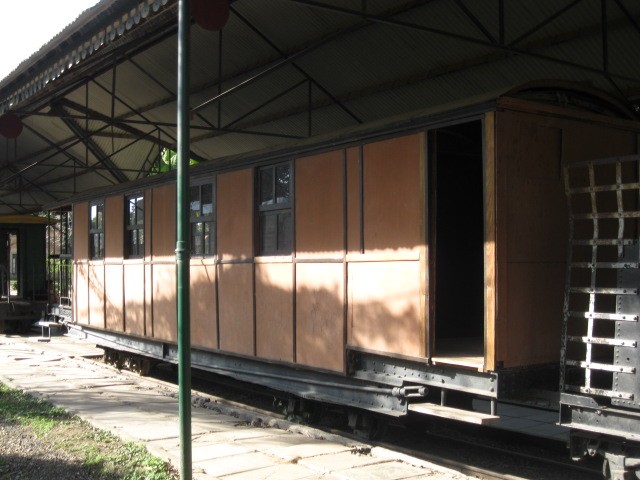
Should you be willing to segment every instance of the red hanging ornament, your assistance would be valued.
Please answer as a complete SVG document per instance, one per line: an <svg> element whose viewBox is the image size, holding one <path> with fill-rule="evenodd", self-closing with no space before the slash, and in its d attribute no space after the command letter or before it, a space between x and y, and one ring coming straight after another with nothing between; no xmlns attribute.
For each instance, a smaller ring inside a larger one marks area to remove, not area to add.
<svg viewBox="0 0 640 480"><path fill-rule="evenodd" d="M22 122L18 116L10 112L5 112L0 118L0 134L9 139L13 139L18 137L21 133L23 129L23 125Z"/></svg>
<svg viewBox="0 0 640 480"><path fill-rule="evenodd" d="M227 23L229 16L229 4L228 0L192 0L191 4L192 13L196 23L205 30L214 31L222 29Z"/></svg>

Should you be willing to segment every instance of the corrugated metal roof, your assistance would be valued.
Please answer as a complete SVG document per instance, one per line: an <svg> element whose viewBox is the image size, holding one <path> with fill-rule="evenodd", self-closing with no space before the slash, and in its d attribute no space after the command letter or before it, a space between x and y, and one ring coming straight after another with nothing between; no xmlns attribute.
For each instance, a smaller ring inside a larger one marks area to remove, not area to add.
<svg viewBox="0 0 640 480"><path fill-rule="evenodd" d="M231 3L231 16L221 34L192 27L191 103L192 107L248 80L247 85L193 116L192 156L213 161L289 145L309 135L309 103L311 107L311 136L317 136L424 108L430 108L537 80L566 81L597 87L633 108L631 100L640 96L640 66L633 54L640 50L640 1L607 2L607 19L603 22L601 0L558 3L554 0L504 2L502 25L498 2L435 0L367 0L364 12L362 0L281 0L259 1L241 0ZM58 200L71 193L136 178L164 148L174 146L176 135L176 73L175 0L102 0L83 14L0 83L0 110L10 108L24 116L25 130L12 149L0 149L0 161L12 163L12 171L0 174L0 201L17 205L0 209L20 208L19 200L29 194L24 210L33 209L33 201L52 202L49 189ZM103 163L77 136L86 129L94 147L106 155ZM63 113L77 124L73 129L59 117ZM222 58L217 57L222 37Z"/></svg>

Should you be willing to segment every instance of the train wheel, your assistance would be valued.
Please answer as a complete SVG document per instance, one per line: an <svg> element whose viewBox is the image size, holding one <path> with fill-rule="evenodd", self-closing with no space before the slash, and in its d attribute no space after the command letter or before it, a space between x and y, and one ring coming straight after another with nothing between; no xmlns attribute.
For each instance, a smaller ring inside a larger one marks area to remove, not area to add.
<svg viewBox="0 0 640 480"><path fill-rule="evenodd" d="M348 413L348 424L354 434L367 440L378 440L384 436L388 429L388 420L383 417L361 412L352 411Z"/></svg>

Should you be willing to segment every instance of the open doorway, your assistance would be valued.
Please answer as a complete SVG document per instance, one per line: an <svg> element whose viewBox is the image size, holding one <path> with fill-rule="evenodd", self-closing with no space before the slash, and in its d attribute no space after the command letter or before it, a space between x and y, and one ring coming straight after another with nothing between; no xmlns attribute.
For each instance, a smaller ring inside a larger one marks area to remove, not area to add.
<svg viewBox="0 0 640 480"><path fill-rule="evenodd" d="M20 294L19 283L20 277L18 255L18 234L14 231L3 230L0 233L1 254L0 252L0 290L3 298L12 297L16 297Z"/></svg>
<svg viewBox="0 0 640 480"><path fill-rule="evenodd" d="M434 307L435 321L431 324L434 331L434 361L472 366L482 366L484 361L484 232L483 145L482 124L480 120L430 131L431 211L431 242L436 246L431 258L432 266L431 274L435 276Z"/></svg>

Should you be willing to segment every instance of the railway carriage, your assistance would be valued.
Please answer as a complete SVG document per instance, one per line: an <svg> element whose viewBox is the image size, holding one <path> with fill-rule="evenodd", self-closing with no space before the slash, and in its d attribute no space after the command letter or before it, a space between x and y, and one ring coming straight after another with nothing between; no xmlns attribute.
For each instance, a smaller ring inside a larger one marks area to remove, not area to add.
<svg viewBox="0 0 640 480"><path fill-rule="evenodd" d="M58 233L49 237L49 258L41 258L42 232L15 236L30 243L39 256L17 256L20 289L33 298L49 293L54 305L47 311L77 334L106 347L110 359L125 356L144 371L154 361L177 362L175 177L157 166L177 146L176 83L187 87L190 107L190 194L190 279L192 366L290 394L290 409L309 409L317 401L346 407L352 428L376 434L389 416L408 421L433 416L485 425L498 423L504 403L533 404L559 410L560 424L570 427L572 456L604 455L605 475L619 480L638 473L640 434L638 365L640 204L640 71L633 55L640 47L640 3L630 0L512 1L246 0L195 0L190 35L176 36L179 0L100 0L0 82L0 215L56 210ZM190 66L189 82L177 82L176 54ZM46 260L49 283L37 279ZM0 262L8 265L11 251Z"/></svg>
<svg viewBox="0 0 640 480"><path fill-rule="evenodd" d="M622 118L625 112L601 96L580 92L581 107L546 103L547 91L524 88L481 103L437 111L427 111L301 143L283 150L236 157L191 168L191 334L193 366L290 393L298 398L354 407L350 426L375 432L381 423L376 414L405 417L412 412L487 425L499 418L498 401L556 405L558 378L562 376L562 423L581 428L603 410L621 412L624 425L607 425L574 437L574 453L598 447L615 464L621 442L603 440L607 435L637 441L637 399L636 356L620 361L621 352L637 351L637 267L638 123ZM102 346L146 358L176 362L175 183L170 173L104 190L86 192L74 198L73 329ZM567 239L572 236L573 254L567 278Z"/></svg>

